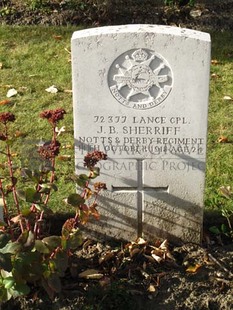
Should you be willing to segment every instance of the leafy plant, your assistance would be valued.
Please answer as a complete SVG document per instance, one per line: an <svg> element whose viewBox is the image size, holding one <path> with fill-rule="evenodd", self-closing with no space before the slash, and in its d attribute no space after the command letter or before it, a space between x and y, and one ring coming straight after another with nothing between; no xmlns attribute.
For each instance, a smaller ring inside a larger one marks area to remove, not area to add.
<svg viewBox="0 0 233 310"><path fill-rule="evenodd" d="M231 218L233 214L233 206L232 193L230 187L227 187L223 186L219 188L221 195L223 201L222 202L220 205L221 212L222 216L226 218L227 222L227 225L223 224L222 223L221 227L214 226L210 227L210 231L215 234L219 236L223 235L222 234L227 236L233 238L233 229L231 221ZM227 226L228 224L228 228Z"/></svg>
<svg viewBox="0 0 233 310"><path fill-rule="evenodd" d="M49 1L43 0L27 0L27 2L31 10L34 10L43 8L48 2Z"/></svg>
<svg viewBox="0 0 233 310"><path fill-rule="evenodd" d="M164 4L170 6L178 5L179 6L183 6L188 5L193 6L195 4L195 0L164 0Z"/></svg>
<svg viewBox="0 0 233 310"><path fill-rule="evenodd" d="M90 170L88 175L82 174L76 177L76 181L82 190L80 194L74 193L68 196L67 203L76 208L75 216L67 220L62 227L61 236L49 235L46 231L46 216L52 212L48 205L51 194L57 191L55 169L56 156L60 153L60 144L57 138L61 131L57 126L59 121L63 119L66 113L64 109L44 110L39 116L48 121L52 130L52 141L40 144L38 149L41 159L40 165L35 165L34 170L27 167L14 167L11 149L13 139L10 133L10 123L15 122L15 115L9 112L0 113L0 123L4 129L0 133L0 139L4 145L2 152L7 161L2 167L2 174L0 178L0 191L1 195L0 202L4 212L0 222L0 303L22 295L29 294L31 285L44 287L50 298L61 291L61 279L67 270L70 256L73 250L82 245L82 238L79 223L85 224L91 215L98 219L100 213L96 210L98 193L107 186L103 183L98 182L93 184L94 190L90 186L90 181L99 175L99 169L95 166L99 160L106 159L106 155L101 152L88 153L84 159L84 164ZM19 187L19 177L23 180L24 187ZM87 201L93 197L92 202Z"/></svg>

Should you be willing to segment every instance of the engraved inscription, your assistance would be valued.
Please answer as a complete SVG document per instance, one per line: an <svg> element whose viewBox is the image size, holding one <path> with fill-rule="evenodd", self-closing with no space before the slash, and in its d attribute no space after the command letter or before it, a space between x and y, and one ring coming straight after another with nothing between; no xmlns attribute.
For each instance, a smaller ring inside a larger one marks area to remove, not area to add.
<svg viewBox="0 0 233 310"><path fill-rule="evenodd" d="M134 49L122 54L114 61L109 70L108 75L108 81L110 90L114 98L123 105L131 108L144 110L152 108L162 103L168 96L172 88L172 71L167 61L153 51L152 50L139 48L141 49Z"/></svg>
<svg viewBox="0 0 233 310"><path fill-rule="evenodd" d="M187 128L192 122L192 120L184 116L169 116L159 115L151 116L101 115L93 115L93 124L96 129L94 136L79 136L77 139L79 152L83 152L95 150L103 150L110 156L128 156L126 157L134 156L138 158L144 158L164 156L170 157L173 156L192 156L203 157L205 153L205 138L201 136L197 136L190 134L184 134L187 132Z"/></svg>

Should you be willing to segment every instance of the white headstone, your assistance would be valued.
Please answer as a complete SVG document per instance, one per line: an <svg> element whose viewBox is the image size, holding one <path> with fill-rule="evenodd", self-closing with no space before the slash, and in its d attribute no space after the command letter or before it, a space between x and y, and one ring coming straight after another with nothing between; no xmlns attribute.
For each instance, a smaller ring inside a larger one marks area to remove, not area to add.
<svg viewBox="0 0 233 310"><path fill-rule="evenodd" d="M106 183L108 190L102 193L99 202L100 220L88 225L93 236L112 237L133 240L140 236L147 239L166 238L176 241L200 242L203 217L203 195L205 175L207 120L209 85L210 47L210 36L206 33L174 27L151 25L128 25L97 28L78 31L72 35L72 65L75 143L76 173L83 173L83 158L86 153L96 149L107 153L109 160L100 162L101 174L98 180Z"/></svg>

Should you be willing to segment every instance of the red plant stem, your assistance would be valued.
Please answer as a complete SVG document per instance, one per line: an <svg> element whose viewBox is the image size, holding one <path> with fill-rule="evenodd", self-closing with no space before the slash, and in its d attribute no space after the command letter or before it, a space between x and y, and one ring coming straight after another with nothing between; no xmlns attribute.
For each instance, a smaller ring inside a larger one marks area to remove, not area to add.
<svg viewBox="0 0 233 310"><path fill-rule="evenodd" d="M53 183L55 178L55 158L54 156L51 160L52 168L50 179L50 183ZM52 142L56 143L56 139L57 133L56 135L55 125L53 125L53 133ZM50 194L51 193L47 194L45 200L44 199L44 204L47 205L50 195Z"/></svg>
<svg viewBox="0 0 233 310"><path fill-rule="evenodd" d="M15 203L15 205L19 216L21 214L20 210L19 203L17 195L16 190L14 179L13 169L12 164L11 154L9 145L7 143L6 148L6 152L8 163L9 172L11 180L12 186L12 190L13 196ZM7 125L5 125L5 134L8 141L8 136ZM20 221L20 225L22 233L24 230L23 224L21 219Z"/></svg>
<svg viewBox="0 0 233 310"><path fill-rule="evenodd" d="M7 222L10 228L11 225L9 217L8 209L6 201L4 192L1 177L0 180L0 191L2 195L3 204L4 212L5 217Z"/></svg>
<svg viewBox="0 0 233 310"><path fill-rule="evenodd" d="M38 237L40 234L40 225L38 225L38 221L40 221L40 223L43 219L44 211L42 211L39 218L36 222L34 229L35 236ZM50 179L50 183L53 183L55 178L55 157L51 159L52 169ZM53 125L53 131L52 142L56 143L56 134L55 125ZM47 194L44 201L44 205L47 205L50 197L50 193L48 194Z"/></svg>

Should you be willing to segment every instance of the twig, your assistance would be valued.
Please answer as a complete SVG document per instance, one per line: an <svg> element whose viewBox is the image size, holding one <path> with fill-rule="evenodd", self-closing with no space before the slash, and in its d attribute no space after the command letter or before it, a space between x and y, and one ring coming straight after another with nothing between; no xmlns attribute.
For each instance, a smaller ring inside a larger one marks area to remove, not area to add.
<svg viewBox="0 0 233 310"><path fill-rule="evenodd" d="M228 273L230 277L233 277L233 276L232 272L225 267L219 260L215 258L212 254L208 253L208 257L216 264L227 273Z"/></svg>

